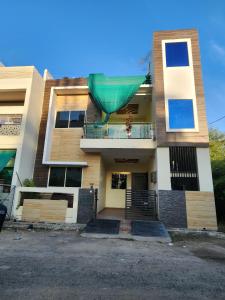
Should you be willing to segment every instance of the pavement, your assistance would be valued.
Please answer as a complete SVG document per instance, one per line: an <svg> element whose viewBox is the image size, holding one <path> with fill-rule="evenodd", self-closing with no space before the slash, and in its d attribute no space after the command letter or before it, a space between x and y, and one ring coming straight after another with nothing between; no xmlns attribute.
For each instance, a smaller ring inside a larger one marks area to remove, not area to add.
<svg viewBox="0 0 225 300"><path fill-rule="evenodd" d="M24 231L3 230L0 234L0 300L53 299L91 299L131 299L183 299L225 299L225 287L224 283L225 273L225 240L210 237L177 239L171 243L148 242L113 239L96 239L80 237L78 233L71 231Z"/></svg>

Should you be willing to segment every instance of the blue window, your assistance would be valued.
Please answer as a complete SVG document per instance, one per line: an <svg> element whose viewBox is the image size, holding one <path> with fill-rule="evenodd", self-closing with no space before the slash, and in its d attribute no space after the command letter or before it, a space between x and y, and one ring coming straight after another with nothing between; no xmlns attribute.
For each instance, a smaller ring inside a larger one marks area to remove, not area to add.
<svg viewBox="0 0 225 300"><path fill-rule="evenodd" d="M172 43L166 43L165 48L166 46L166 66L169 67L190 66L189 65L188 50L187 46L187 42L176 42Z"/></svg>
<svg viewBox="0 0 225 300"><path fill-rule="evenodd" d="M195 128L194 119L193 102L191 99L183 100L173 99L169 99L168 101L169 121L169 125L170 129L193 129Z"/></svg>

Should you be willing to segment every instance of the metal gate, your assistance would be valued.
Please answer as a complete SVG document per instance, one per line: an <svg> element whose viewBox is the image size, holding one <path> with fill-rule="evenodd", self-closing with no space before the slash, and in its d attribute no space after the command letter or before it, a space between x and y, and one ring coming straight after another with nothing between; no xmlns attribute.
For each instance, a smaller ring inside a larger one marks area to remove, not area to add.
<svg viewBox="0 0 225 300"><path fill-rule="evenodd" d="M125 219L138 220L155 220L157 219L156 198L156 192L153 190L137 190L127 189L126 192L126 196L125 215Z"/></svg>

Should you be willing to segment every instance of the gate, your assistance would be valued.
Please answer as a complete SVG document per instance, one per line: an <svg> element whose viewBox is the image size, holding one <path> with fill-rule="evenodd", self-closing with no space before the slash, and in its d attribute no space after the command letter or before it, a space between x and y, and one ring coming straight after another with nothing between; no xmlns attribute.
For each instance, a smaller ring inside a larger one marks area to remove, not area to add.
<svg viewBox="0 0 225 300"><path fill-rule="evenodd" d="M127 189L126 192L125 216L125 219L138 220L157 220L156 198L156 192L153 190L137 190Z"/></svg>

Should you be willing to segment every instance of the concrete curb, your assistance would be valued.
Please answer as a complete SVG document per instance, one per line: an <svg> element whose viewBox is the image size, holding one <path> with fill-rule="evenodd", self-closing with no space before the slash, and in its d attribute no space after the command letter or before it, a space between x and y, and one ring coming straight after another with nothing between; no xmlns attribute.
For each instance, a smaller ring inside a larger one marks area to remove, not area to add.
<svg viewBox="0 0 225 300"><path fill-rule="evenodd" d="M152 242L169 243L171 242L171 238L169 237L151 237L137 236L129 234L122 233L116 234L108 234L90 233L81 233L80 236L86 238L105 239L115 239L128 240L139 241Z"/></svg>
<svg viewBox="0 0 225 300"><path fill-rule="evenodd" d="M221 232L214 231L202 230L191 230L187 229L171 228L173 229L168 229L169 234L173 237L179 236L192 237L209 237L221 239L225 239L225 233Z"/></svg>
<svg viewBox="0 0 225 300"><path fill-rule="evenodd" d="M36 230L55 231L73 231L78 232L83 229L86 225L84 224L78 224L52 223L35 223L31 222L15 221L17 222L11 221L5 221L3 227L3 229L25 230Z"/></svg>

